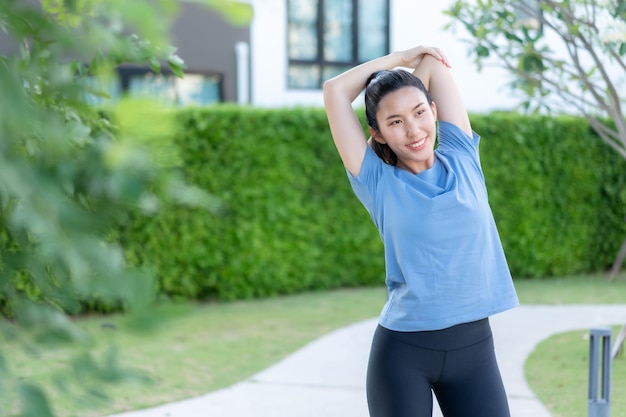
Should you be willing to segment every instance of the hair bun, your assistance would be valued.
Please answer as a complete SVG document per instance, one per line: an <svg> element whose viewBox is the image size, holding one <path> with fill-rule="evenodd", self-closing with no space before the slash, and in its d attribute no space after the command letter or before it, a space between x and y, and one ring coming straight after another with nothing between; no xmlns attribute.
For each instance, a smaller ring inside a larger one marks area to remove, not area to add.
<svg viewBox="0 0 626 417"><path fill-rule="evenodd" d="M373 73L369 76L366 82L366 87L373 83L378 81L379 76L389 72L388 70L381 70Z"/></svg>

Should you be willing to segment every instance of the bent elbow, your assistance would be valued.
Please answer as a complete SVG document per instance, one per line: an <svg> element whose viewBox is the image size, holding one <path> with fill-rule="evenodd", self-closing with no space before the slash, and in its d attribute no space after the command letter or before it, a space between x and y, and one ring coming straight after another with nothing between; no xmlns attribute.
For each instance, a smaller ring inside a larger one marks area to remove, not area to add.
<svg viewBox="0 0 626 417"><path fill-rule="evenodd" d="M333 79L325 80L322 86L322 90L323 96L325 101L328 101L330 97L337 93L335 93L336 88L335 84L336 84Z"/></svg>

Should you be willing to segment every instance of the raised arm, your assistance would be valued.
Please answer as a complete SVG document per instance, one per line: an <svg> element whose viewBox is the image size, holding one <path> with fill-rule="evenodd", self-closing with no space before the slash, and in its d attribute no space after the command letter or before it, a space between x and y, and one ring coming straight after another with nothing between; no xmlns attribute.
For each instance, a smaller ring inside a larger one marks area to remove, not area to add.
<svg viewBox="0 0 626 417"><path fill-rule="evenodd" d="M428 90L433 100L437 106L437 116L438 120L448 122L457 126L471 137L472 133L471 126L465 105L452 75L450 68L439 60L431 56L425 56L415 68L414 73L423 83Z"/></svg>
<svg viewBox="0 0 626 417"><path fill-rule="evenodd" d="M323 89L324 101L328 120L332 136L343 163L349 172L353 175L359 175L367 146L365 134L352 107L352 103L364 89L366 81L374 72L399 67L417 68L425 55L431 55L436 62L444 62L443 67L448 63L438 49L422 46L399 52L395 52L357 66L325 82ZM436 81L439 76L429 71L430 79Z"/></svg>

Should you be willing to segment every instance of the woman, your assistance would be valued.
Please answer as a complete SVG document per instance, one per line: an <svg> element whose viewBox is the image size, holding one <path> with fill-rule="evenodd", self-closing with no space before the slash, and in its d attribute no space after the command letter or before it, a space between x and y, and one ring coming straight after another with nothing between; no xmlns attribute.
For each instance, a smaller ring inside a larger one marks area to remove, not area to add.
<svg viewBox="0 0 626 417"><path fill-rule="evenodd" d="M372 344L367 375L367 398L371 417L419 417L432 415L432 392L436 396L445 417L505 417L511 415L496 360L488 317L516 306L518 301L489 205L478 152L479 136L473 132L465 107L452 77L446 57L438 48L419 46L405 51L393 53L353 68L324 83L324 100L331 132L355 194L369 212L384 243L388 300L382 311ZM370 137L369 145L351 104L364 89ZM404 70L397 67L414 69L412 74Z"/></svg>

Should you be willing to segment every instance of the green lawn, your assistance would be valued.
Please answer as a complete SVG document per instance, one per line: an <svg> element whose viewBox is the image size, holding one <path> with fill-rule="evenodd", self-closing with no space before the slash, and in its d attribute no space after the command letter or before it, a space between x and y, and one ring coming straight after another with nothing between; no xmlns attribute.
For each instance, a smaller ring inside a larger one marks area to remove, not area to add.
<svg viewBox="0 0 626 417"><path fill-rule="evenodd" d="M98 416L155 405L198 395L236 383L264 369L314 339L341 326L377 316L385 299L385 289L380 287L347 289L325 292L316 292L268 299L225 303L192 304L163 306L154 311L153 317L162 323L156 330L137 332L124 316L78 318L75 322L91 336L91 341L82 347L67 347L29 352L14 344L0 340L0 350L9 364L9 371L21 379L46 384L59 416ZM614 282L608 282L604 275L542 280L519 280L516 284L521 302L525 304L591 304L626 303L626 276L622 275ZM142 370L144 378L132 378L109 389L107 398L95 403L90 396L88 409L69 401L67 392L79 393L85 388L98 395L104 391L102 385L82 379L79 386L65 386L65 392L53 388L54 375L67 371L68 358L86 348L96 356L101 358L111 344L120 350L120 364ZM548 361L540 367L546 374L553 374L556 362ZM6 409L9 404L0 404L0 409ZM535 387L531 377L530 385Z"/></svg>
<svg viewBox="0 0 626 417"><path fill-rule="evenodd" d="M589 349L589 328L555 335L541 342L529 357L525 365L525 374L530 387L555 417L587 417ZM527 304L626 304L626 278L623 274L613 282L609 282L604 275L565 278L537 281L518 281L516 285L522 303ZM626 358L623 354L613 364L611 411L611 417L626 417ZM620 328L616 328L614 332L615 337Z"/></svg>
<svg viewBox="0 0 626 417"><path fill-rule="evenodd" d="M527 360L525 366L525 373L530 386L546 407L550 410L554 417L587 417L587 411L589 359L589 328L555 335L540 343ZM612 374L611 417L626 417L626 357L622 354L613 363ZM615 327L613 335L617 335L620 327Z"/></svg>

